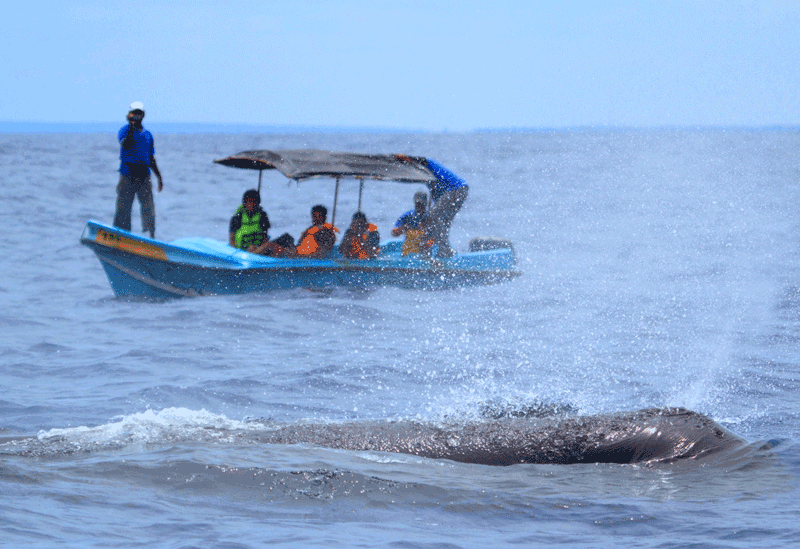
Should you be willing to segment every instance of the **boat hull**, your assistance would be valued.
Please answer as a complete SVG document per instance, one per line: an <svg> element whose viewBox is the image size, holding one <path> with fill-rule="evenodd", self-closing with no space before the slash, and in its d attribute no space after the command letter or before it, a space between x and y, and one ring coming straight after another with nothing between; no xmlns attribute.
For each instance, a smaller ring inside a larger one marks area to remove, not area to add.
<svg viewBox="0 0 800 549"><path fill-rule="evenodd" d="M272 258L257 255L233 248L224 243L206 238L189 238L168 243L146 238L124 230L89 220L80 241L94 251L104 269L115 294L121 297L165 298L275 291L296 288L324 288L341 287L364 288L390 286L411 289L427 289L436 290L499 283L518 276L513 250L509 248L467 253L432 263L415 256L401 256L396 240L385 244L379 259L355 260L334 257L330 259Z"/></svg>

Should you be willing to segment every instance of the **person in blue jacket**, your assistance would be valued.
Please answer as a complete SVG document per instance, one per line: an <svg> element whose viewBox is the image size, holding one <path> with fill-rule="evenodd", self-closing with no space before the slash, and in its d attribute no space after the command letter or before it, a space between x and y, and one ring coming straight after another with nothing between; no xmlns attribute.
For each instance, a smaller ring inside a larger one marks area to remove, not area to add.
<svg viewBox="0 0 800 549"><path fill-rule="evenodd" d="M432 202L424 227L422 240L423 254L433 246L437 246L436 257L441 258L452 257L454 253L449 242L449 235L450 227L455 216L461 208L467 197L469 188L465 181L434 160L427 159L428 167L437 179L434 183L428 183Z"/></svg>
<svg viewBox="0 0 800 549"><path fill-rule="evenodd" d="M138 197L140 203L143 232L150 232L150 238L154 238L155 228L155 214L150 173L151 169L158 179L158 192L163 190L163 180L154 156L154 143L152 134L141 125L145 114L142 102L135 102L130 105L127 117L128 123L119 130L118 137L120 144L120 177L117 187L117 195L116 208L113 225L128 231L131 231L131 213L134 197Z"/></svg>

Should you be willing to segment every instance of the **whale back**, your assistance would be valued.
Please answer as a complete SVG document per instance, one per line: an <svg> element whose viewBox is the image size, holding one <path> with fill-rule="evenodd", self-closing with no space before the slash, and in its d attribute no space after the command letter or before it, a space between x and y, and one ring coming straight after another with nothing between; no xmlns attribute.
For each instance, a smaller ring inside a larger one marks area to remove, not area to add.
<svg viewBox="0 0 800 549"><path fill-rule="evenodd" d="M258 435L261 442L277 444L306 444L344 450L404 453L424 457L490 465L509 465L521 463L557 464L667 462L691 458L702 458L718 452L743 446L746 442L702 414L679 408L665 408L604 415L551 418L507 418L456 425L414 421L357 422L330 424L299 424L284 426Z"/></svg>

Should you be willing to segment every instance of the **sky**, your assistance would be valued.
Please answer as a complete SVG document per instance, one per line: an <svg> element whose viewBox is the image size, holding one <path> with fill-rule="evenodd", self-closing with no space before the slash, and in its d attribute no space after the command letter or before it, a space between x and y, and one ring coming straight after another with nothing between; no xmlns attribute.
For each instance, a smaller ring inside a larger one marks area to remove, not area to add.
<svg viewBox="0 0 800 549"><path fill-rule="evenodd" d="M26 0L5 6L0 44L0 122L122 122L132 100L145 102L148 122L228 124L439 131L521 128L709 126L800 126L800 0L726 1L503 1L261 0L57 1Z"/></svg>

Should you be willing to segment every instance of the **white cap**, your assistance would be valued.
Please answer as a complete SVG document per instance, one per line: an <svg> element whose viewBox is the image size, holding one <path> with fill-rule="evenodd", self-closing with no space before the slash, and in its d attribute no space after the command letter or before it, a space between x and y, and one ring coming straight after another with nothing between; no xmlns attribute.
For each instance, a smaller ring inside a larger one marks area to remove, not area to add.
<svg viewBox="0 0 800 549"><path fill-rule="evenodd" d="M140 110L143 112L145 111L143 103L138 101L134 101L136 102L131 103L129 108L129 112L131 112L135 110Z"/></svg>

